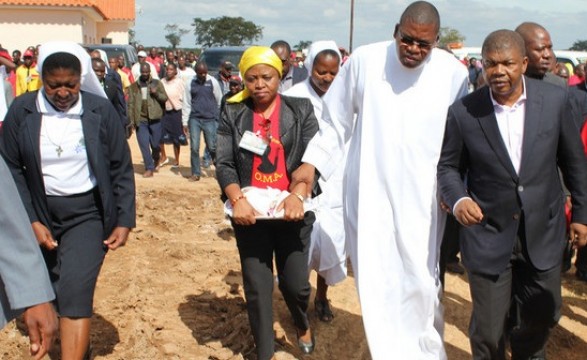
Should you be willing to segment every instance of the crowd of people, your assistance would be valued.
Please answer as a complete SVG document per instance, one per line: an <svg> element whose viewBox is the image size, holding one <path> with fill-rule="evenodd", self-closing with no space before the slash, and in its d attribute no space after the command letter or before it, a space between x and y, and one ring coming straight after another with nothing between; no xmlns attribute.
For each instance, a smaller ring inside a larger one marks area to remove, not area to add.
<svg viewBox="0 0 587 360"><path fill-rule="evenodd" d="M124 59L66 42L51 42L9 54L0 50L1 86L0 181L3 201L0 210L1 275L0 302L0 326L23 310L31 341L31 354L38 360L51 349L58 328L62 359L89 359L90 322L96 280L106 253L124 245L135 223L135 185L128 140L135 133L144 165L143 177L150 178L164 165L178 170L181 145L190 145L190 181L200 181L201 168L214 165L223 200L229 209L240 258L248 316L259 360L275 359L272 306L272 292L276 281L295 324L297 344L302 354L311 354L317 345L308 317L311 269L318 273L314 312L321 322L330 323L336 315L328 298L328 288L346 279L348 257L353 268L370 355L375 359L446 359L441 301L444 270L467 274L473 305L468 335L473 359L505 360L508 345L513 359L546 359L545 345L561 315L561 273L569 269L573 249L577 249L576 277L587 282L587 152L585 67L557 64L547 28L527 21L510 30L495 30L484 39L481 57L461 60L437 46L441 22L437 9L427 1L415 1L404 10L389 41L359 47L350 57L332 41L314 41L300 65L287 42L280 39L269 46L250 46L236 66L223 59L214 77L192 52L137 48L138 62L126 68ZM285 193L271 216L260 212L252 195L275 190ZM206 144L204 159L200 158L200 137ZM173 161L165 149L165 143L173 146Z"/></svg>

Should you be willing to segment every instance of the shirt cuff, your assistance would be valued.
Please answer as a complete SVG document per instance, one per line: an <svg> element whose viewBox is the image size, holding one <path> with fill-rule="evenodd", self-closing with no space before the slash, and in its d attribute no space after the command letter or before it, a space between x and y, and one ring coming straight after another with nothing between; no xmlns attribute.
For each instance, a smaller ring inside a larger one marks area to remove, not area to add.
<svg viewBox="0 0 587 360"><path fill-rule="evenodd" d="M337 163L328 151L315 144L315 137L308 145L306 150L302 158L302 162L310 164L314 166L320 172L320 176L327 180L337 167L336 165Z"/></svg>
<svg viewBox="0 0 587 360"><path fill-rule="evenodd" d="M468 199L472 200L472 198L470 197L463 197L459 199L458 199L454 205L452 210L453 216L455 213L455 211L459 203L464 200Z"/></svg>

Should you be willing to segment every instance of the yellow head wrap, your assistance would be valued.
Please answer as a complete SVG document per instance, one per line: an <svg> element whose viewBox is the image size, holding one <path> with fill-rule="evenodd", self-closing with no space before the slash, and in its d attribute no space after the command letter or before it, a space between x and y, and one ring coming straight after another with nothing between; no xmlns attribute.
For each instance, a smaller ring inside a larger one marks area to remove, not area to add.
<svg viewBox="0 0 587 360"><path fill-rule="evenodd" d="M239 64L239 70L244 79L248 70L252 67L259 64L265 64L271 66L276 69L281 77L283 67L282 66L282 61L270 47L260 46L253 46L244 51ZM230 103L234 103L241 102L250 96L249 90L245 89L226 100Z"/></svg>

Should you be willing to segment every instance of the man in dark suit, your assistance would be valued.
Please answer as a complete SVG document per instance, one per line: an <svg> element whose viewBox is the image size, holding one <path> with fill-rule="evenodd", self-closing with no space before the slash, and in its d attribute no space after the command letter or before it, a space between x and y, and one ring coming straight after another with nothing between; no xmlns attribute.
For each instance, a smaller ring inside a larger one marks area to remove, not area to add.
<svg viewBox="0 0 587 360"><path fill-rule="evenodd" d="M275 52L282 62L283 70L281 82L279 90L280 93L283 93L294 85L305 80L308 76L307 70L300 68L296 66L291 66L290 59L291 53L291 49L290 44L283 40L279 40L273 43L271 47Z"/></svg>
<svg viewBox="0 0 587 360"><path fill-rule="evenodd" d="M484 41L482 52L485 79L488 85L456 102L449 109L446 131L438 168L438 177L441 195L461 225L461 248L464 264L468 272L473 304L469 334L474 359L505 359L505 322L511 303L516 301L520 324L509 332L513 359L545 359L544 349L550 330L560 318L561 295L560 273L565 230L564 197L557 166L561 169L573 202L573 216L570 232L575 246L584 246L587 240L587 162L569 103L569 93L559 87L523 76L528 63L523 37L513 31L500 30L490 34ZM466 173L466 188L461 178L461 170Z"/></svg>
<svg viewBox="0 0 587 360"><path fill-rule="evenodd" d="M104 90L108 99L112 104L118 113L121 120L122 125L126 128L128 124L128 120L126 114L126 104L124 101L124 96L120 96L120 90L118 86L115 81L111 78L106 77L106 66L105 62L101 59L97 58L92 58L92 68Z"/></svg>

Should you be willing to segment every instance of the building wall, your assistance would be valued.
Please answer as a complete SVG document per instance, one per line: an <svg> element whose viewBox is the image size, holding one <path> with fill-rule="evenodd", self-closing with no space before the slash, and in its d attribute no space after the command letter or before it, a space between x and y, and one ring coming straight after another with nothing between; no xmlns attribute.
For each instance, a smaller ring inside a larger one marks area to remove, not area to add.
<svg viewBox="0 0 587 360"><path fill-rule="evenodd" d="M97 28L96 43L101 43L103 38L108 38L112 40L111 44L128 44L129 42L128 32L129 26L129 21L109 21L107 22L100 22L96 24Z"/></svg>
<svg viewBox="0 0 587 360"><path fill-rule="evenodd" d="M92 44L101 43L102 38L111 38L113 44L128 44L128 30L132 23L128 21L114 21L106 22L92 10L81 8L58 9L45 7L29 8L14 8L1 6L0 11L0 45L11 53L16 49L23 51L29 46L34 46L50 40L68 40L83 44Z"/></svg>
<svg viewBox="0 0 587 360"><path fill-rule="evenodd" d="M0 44L11 52L16 49L24 51L27 46L39 44L51 40L69 40L82 43L85 37L95 39L96 30L95 21L78 10L31 10L3 8L0 13Z"/></svg>

